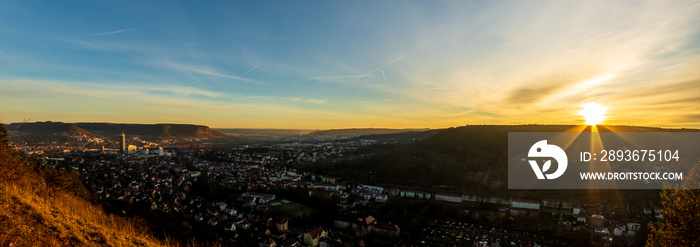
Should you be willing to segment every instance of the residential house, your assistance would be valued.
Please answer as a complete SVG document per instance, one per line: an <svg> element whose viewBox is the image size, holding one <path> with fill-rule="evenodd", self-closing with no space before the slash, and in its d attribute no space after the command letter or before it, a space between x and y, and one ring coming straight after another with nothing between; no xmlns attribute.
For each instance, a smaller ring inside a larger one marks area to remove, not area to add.
<svg viewBox="0 0 700 247"><path fill-rule="evenodd" d="M264 236L260 237L258 244L259 247L275 247L276 245L276 243L274 239L266 235L262 235Z"/></svg>
<svg viewBox="0 0 700 247"><path fill-rule="evenodd" d="M246 192L244 193L243 193L241 198L244 202L248 202L252 205L261 204L266 204L270 202L271 201L276 199L276 197L274 194L270 194L253 192Z"/></svg>
<svg viewBox="0 0 700 247"><path fill-rule="evenodd" d="M218 225L218 221L217 217L210 217L210 218L207 222L208 225L214 226Z"/></svg>
<svg viewBox="0 0 700 247"><path fill-rule="evenodd" d="M597 227L596 229L595 227L594 233L597 234L605 236L609 235L609 230L607 228Z"/></svg>
<svg viewBox="0 0 700 247"><path fill-rule="evenodd" d="M624 232L626 227L624 226L619 226L615 228L614 228L613 232L614 234L612 235L617 236L622 236Z"/></svg>
<svg viewBox="0 0 700 247"><path fill-rule="evenodd" d="M599 228L604 226L605 222L605 220L604 216L595 214L596 215L592 215L590 221L590 226L595 228Z"/></svg>
<svg viewBox="0 0 700 247"><path fill-rule="evenodd" d="M390 222L378 222L374 227L372 231L378 235L393 238L398 238L400 233L400 229L397 225Z"/></svg>
<svg viewBox="0 0 700 247"><path fill-rule="evenodd" d="M641 228L641 224L639 223L628 223L627 226L628 230L631 231L637 231Z"/></svg>
<svg viewBox="0 0 700 247"><path fill-rule="evenodd" d="M325 238L321 238L319 247L336 247L343 246L341 239L333 239L327 238L323 237Z"/></svg>
<svg viewBox="0 0 700 247"><path fill-rule="evenodd" d="M581 212L581 208L579 207L575 207L572 209L572 213L575 215L580 214Z"/></svg>
<svg viewBox="0 0 700 247"><path fill-rule="evenodd" d="M288 219L285 217L278 217L276 221L276 226L277 230L278 230L282 232L288 231Z"/></svg>
<svg viewBox="0 0 700 247"><path fill-rule="evenodd" d="M334 224L335 227L342 229L349 229L352 227L352 223L350 222L354 222L348 217L344 217L344 218L335 219L333 224Z"/></svg>
<svg viewBox="0 0 700 247"><path fill-rule="evenodd" d="M314 247L318 247L320 244L320 239L324 237L328 237L328 235L326 231L325 231L320 227L309 230L308 232L304 233L304 243L309 246Z"/></svg>

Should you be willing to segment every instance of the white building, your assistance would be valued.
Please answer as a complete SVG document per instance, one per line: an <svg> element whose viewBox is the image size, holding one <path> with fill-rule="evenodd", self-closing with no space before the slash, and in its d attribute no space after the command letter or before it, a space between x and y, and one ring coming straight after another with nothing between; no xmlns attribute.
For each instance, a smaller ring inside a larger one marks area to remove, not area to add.
<svg viewBox="0 0 700 247"><path fill-rule="evenodd" d="M572 211L572 212L574 215L579 214L581 213L581 209L578 207L574 207Z"/></svg>
<svg viewBox="0 0 700 247"><path fill-rule="evenodd" d="M605 236L609 235L609 230L606 228L595 228L594 233L598 234L607 235Z"/></svg>
<svg viewBox="0 0 700 247"><path fill-rule="evenodd" d="M539 201L525 200L512 200L511 203L511 207L514 208L531 209L535 210L539 210L540 208L540 203Z"/></svg>
<svg viewBox="0 0 700 247"><path fill-rule="evenodd" d="M641 227L642 226L638 223L628 223L627 226L630 231L638 231Z"/></svg>
<svg viewBox="0 0 700 247"><path fill-rule="evenodd" d="M451 202L457 203L461 203L462 201L462 196L460 195L442 194L435 194L435 200Z"/></svg>
<svg viewBox="0 0 700 247"><path fill-rule="evenodd" d="M614 229L614 236L622 236L625 230L626 230L624 226L619 226Z"/></svg>

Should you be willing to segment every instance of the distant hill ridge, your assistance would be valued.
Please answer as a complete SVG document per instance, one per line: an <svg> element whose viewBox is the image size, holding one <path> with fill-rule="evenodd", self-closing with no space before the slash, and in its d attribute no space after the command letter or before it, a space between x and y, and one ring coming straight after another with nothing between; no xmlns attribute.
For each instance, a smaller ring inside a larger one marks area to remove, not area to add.
<svg viewBox="0 0 700 247"><path fill-rule="evenodd" d="M353 128L351 129L335 129L314 131L305 135L308 137L354 137L371 135L392 134L402 133L409 132L420 132L430 130L428 129L399 129L377 128Z"/></svg>
<svg viewBox="0 0 700 247"><path fill-rule="evenodd" d="M13 123L5 126L8 131L16 131L28 133L38 135L51 135L58 134L62 135L71 134L84 134L90 136L96 136L96 135L86 130L81 128L74 123L53 122L47 121L49 122L22 123Z"/></svg>
<svg viewBox="0 0 700 247"><path fill-rule="evenodd" d="M23 123L13 123L6 126L7 130L20 132L28 134L45 136L50 135L75 135L73 134L92 136L99 136L112 139L121 134L134 135L152 138L219 138L226 137L226 135L217 131L211 129L207 126L190 124L130 124L108 123L74 123L54 122L49 121L45 122Z"/></svg>
<svg viewBox="0 0 700 247"><path fill-rule="evenodd" d="M372 173L373 181L380 183L421 188L430 188L435 185L446 185L451 186L458 190L470 191L471 190L492 191L490 187L497 189L503 189L507 180L508 132L588 132L592 131L592 126L570 125L470 125L439 130L435 133L425 132L426 136L408 145L402 146L361 159L340 164L330 169L324 166L322 170L330 172L330 176L349 177ZM700 130L696 129L669 129L654 127L632 126L614 126L598 125L597 132L696 132ZM364 181L368 181L367 177L363 177ZM499 181L500 185L492 184Z"/></svg>

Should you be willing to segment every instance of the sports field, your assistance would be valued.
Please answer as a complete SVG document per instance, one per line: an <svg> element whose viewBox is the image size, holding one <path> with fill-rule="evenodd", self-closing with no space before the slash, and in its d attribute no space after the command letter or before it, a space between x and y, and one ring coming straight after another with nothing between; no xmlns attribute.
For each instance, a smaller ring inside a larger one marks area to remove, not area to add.
<svg viewBox="0 0 700 247"><path fill-rule="evenodd" d="M299 218L300 219L306 217L310 217L313 213L313 209L301 204L284 199L276 200L270 203L270 206L274 209L282 211L295 218Z"/></svg>

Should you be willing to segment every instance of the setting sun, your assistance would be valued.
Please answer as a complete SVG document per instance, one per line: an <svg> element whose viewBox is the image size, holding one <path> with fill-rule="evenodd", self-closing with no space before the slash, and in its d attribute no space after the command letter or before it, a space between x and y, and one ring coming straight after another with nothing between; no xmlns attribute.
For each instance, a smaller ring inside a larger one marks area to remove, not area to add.
<svg viewBox="0 0 700 247"><path fill-rule="evenodd" d="M601 123L604 121L607 108L596 103L587 103L583 105L583 109L578 113L586 120L585 124L590 125L596 125Z"/></svg>

